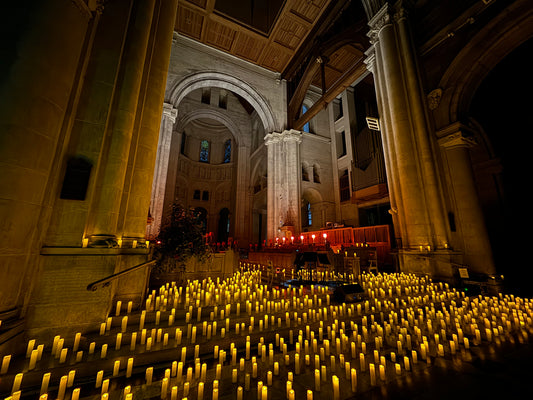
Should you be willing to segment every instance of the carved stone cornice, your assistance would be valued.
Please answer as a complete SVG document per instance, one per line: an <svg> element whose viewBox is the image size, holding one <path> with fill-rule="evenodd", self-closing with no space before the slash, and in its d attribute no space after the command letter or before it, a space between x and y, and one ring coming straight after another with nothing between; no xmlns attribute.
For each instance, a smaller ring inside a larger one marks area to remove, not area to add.
<svg viewBox="0 0 533 400"><path fill-rule="evenodd" d="M379 33L383 27L390 25L392 22L392 15L390 7L388 3L386 3L370 20L368 23L370 29L367 35L370 39L370 43L373 44L377 42Z"/></svg>
<svg viewBox="0 0 533 400"><path fill-rule="evenodd" d="M375 48L373 45L364 53L366 57L364 61L365 65L366 63L367 70L374 74L375 72L375 67L376 59Z"/></svg>
<svg viewBox="0 0 533 400"><path fill-rule="evenodd" d="M456 122L442 129L437 132L438 142L440 146L445 149L452 149L461 147L464 148L470 148L476 146L478 143L475 138L470 129L466 126L459 122Z"/></svg>

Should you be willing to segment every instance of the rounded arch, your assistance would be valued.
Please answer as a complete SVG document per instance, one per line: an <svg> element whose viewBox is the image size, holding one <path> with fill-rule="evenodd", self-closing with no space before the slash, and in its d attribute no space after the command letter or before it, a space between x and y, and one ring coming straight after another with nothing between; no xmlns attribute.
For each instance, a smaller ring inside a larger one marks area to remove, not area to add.
<svg viewBox="0 0 533 400"><path fill-rule="evenodd" d="M169 101L177 107L183 98L192 91L200 88L209 87L217 87L229 90L243 97L254 108L262 122L267 132L281 131L277 124L270 106L263 96L247 83L232 76L218 72L200 72L186 77L175 84L170 91Z"/></svg>
<svg viewBox="0 0 533 400"><path fill-rule="evenodd" d="M311 188L306 188L302 194L302 199L304 199L308 200L311 204L320 203L324 200L321 194L318 190Z"/></svg>
<svg viewBox="0 0 533 400"><path fill-rule="evenodd" d="M501 61L516 48L533 36L533 10L528 0L518 0L512 4L503 12L480 31L459 53L444 74L439 84L442 91L440 104L435 111L435 121L437 130L443 128L466 117L472 100L478 87L490 71ZM498 36L494 37L497 31Z"/></svg>
<svg viewBox="0 0 533 400"><path fill-rule="evenodd" d="M244 139L243 133L237 124L226 114L217 110L203 109L195 109L183 115L179 115L174 127L174 131L182 132L187 124L197 119L205 118L214 120L226 126L236 140L236 144L242 143Z"/></svg>

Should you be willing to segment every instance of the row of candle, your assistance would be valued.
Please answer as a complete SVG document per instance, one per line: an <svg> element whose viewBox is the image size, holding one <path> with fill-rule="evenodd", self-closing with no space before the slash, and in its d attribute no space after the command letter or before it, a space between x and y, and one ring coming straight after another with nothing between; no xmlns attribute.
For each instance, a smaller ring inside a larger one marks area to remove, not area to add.
<svg viewBox="0 0 533 400"><path fill-rule="evenodd" d="M517 305L515 304L507 298L502 298L500 302L496 304L495 300L491 299L488 301L484 299L479 299L482 301L477 301L477 299L471 302L463 299L462 302L462 307L471 306L473 310L472 314L476 315L483 316L483 314L487 315L487 311L491 311L486 308L491 306L492 311L496 311L501 313L501 310L509 309L513 311L510 312L515 314L513 321L515 326L517 326L516 321L520 323L530 323L530 304L528 301L520 303L523 306L525 306L525 312L520 309L512 308ZM399 310L402 315L401 320L403 325L407 324L409 327L409 322L417 323L420 319L413 318L414 313L412 312L409 313L409 308L402 308ZM426 317L438 318L438 321L444 321L444 314L438 315L440 314L435 312L435 308L433 304L430 304L430 307L426 306ZM379 302L375 298L373 302L365 303L365 307L364 305L365 312L372 311L371 308L377 311L380 307ZM389 322L393 322L398 323L398 318L397 313L391 310L389 314ZM461 298L453 294L455 296L433 297L433 299L440 300L447 300L454 299L461 300ZM301 306L306 306L313 304L309 302L299 302L300 299L295 300L294 297L292 302L288 302L287 304L298 304ZM420 352L423 353L428 350L429 346L427 339L422 343L420 345ZM346 316L345 310L353 310L353 308L344 306L335 308L339 314L344 313ZM373 331L378 332L382 331L375 320L370 327ZM362 319L362 327L361 331L364 332L366 328L368 321L366 314ZM440 337L435 336L434 338L429 338L435 340L435 344L439 346L443 346L439 341L441 340ZM383 304L384 308L387 308L387 305L396 306L400 305L396 302L390 302L390 305L385 302ZM339 325L335 323L333 329L329 329L328 332L332 333L336 332ZM62 339L58 338L56 345L56 351L57 353L57 348L61 348L60 341ZM444 355L443 348L439 347L438 350L438 355ZM197 322L202 319L201 312L198 312ZM376 283L376 287L381 283L379 282L369 281L370 285ZM498 333L504 330L504 325L498 329ZM485 327L487 324L488 318L485 316L484 321ZM395 325L391 323L391 324L385 326L385 331L387 331L387 326L390 327ZM420 337L420 328L417 332L416 337ZM295 352L295 359L297 354L299 359L301 353ZM293 295L300 293L297 291L292 291ZM450 307L450 310L455 312L456 308ZM117 305L117 310L115 314L120 315ZM109 325L110 328L110 324L106 321L106 329ZM406 306L409 302L405 303L402 303L402 306ZM371 321L375 314L372 314L370 317ZM407 320L405 320L403 315L408 316ZM306 333L310 329L306 327ZM363 348L363 344L361 342L361 349ZM396 342L404 343L401 340ZM261 310L256 308L256 312ZM206 321L201 321L204 325ZM251 322L249 326L254 326ZM505 326L506 330L510 326ZM425 305L429 299L426 299ZM455 347L456 341L453 341ZM27 348L30 349L30 343ZM123 325L120 329L124 329ZM36 350L32 348L32 352ZM125 317L124 316L122 320L123 322ZM426 321L431 321L431 318ZM117 338L120 337L117 333ZM115 347L120 347L115 344ZM295 369L297 364L295 362ZM370 304L374 304L371 307ZM509 312L505 314L509 315ZM440 324L434 324L437 326ZM474 330L475 334L476 332L475 328ZM422 358L426 358L423 355ZM324 326L321 327L323 330ZM383 318L380 319L383 321ZM31 345L34 346L34 343ZM31 352L30 355L31 358Z"/></svg>

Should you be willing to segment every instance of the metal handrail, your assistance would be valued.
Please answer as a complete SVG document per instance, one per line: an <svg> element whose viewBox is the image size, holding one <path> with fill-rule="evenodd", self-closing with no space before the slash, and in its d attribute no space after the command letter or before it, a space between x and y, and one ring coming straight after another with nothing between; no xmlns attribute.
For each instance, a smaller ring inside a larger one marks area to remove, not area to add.
<svg viewBox="0 0 533 400"><path fill-rule="evenodd" d="M142 268L149 266L156 263L156 260L152 260L145 262L129 268L125 270L111 275L104 278L91 283L87 287L87 291L96 291L100 287L105 287L109 285L112 281L118 279L123 276Z"/></svg>

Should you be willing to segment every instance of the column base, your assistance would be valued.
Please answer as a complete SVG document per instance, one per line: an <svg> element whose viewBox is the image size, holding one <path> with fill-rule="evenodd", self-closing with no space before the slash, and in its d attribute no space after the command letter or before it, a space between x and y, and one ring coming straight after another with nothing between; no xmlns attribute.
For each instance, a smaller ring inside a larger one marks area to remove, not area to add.
<svg viewBox="0 0 533 400"><path fill-rule="evenodd" d="M463 260L464 256L463 253L451 250L422 251L403 249L398 250L398 258L400 271L404 273L430 277L433 281L441 281L447 283L456 288L462 289L475 287L477 292L485 294L494 295L502 291L503 283L493 275L475 273L465 266Z"/></svg>

